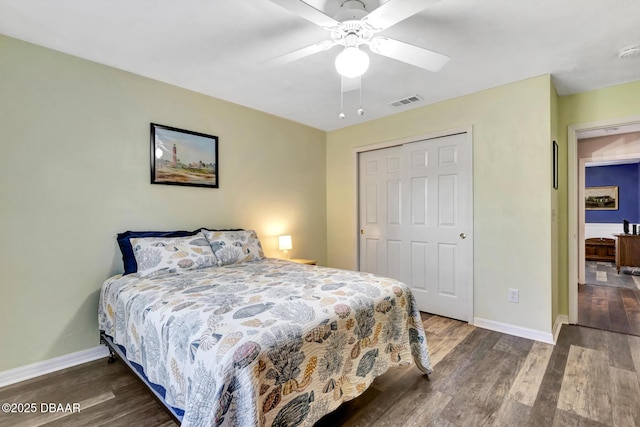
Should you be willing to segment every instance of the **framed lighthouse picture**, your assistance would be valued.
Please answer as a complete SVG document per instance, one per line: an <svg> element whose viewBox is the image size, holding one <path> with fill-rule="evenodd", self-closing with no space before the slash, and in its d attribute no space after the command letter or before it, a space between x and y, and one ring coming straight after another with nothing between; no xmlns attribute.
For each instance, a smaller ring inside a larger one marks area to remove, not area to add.
<svg viewBox="0 0 640 427"><path fill-rule="evenodd" d="M218 137L202 133L151 123L150 128L151 162L151 184L157 184L219 188Z"/></svg>

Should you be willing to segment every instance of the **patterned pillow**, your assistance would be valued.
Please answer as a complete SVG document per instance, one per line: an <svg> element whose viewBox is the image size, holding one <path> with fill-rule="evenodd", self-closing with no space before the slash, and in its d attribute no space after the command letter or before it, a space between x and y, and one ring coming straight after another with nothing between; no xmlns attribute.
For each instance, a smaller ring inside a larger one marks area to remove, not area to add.
<svg viewBox="0 0 640 427"><path fill-rule="evenodd" d="M218 261L207 240L201 232L192 236L171 238L165 237L132 238L131 242L139 273L141 277L146 277L197 269L209 267L218 265Z"/></svg>
<svg viewBox="0 0 640 427"><path fill-rule="evenodd" d="M130 240L134 238L157 237L179 237L192 236L198 233L199 229L195 231L125 231L127 232L117 234L117 241L122 255L124 271L123 276L137 272L137 265Z"/></svg>
<svg viewBox="0 0 640 427"><path fill-rule="evenodd" d="M255 231L251 230L217 231L212 231L204 229L202 231L209 242L210 246L219 262L219 265L228 265L242 262L259 260L265 258L260 242Z"/></svg>

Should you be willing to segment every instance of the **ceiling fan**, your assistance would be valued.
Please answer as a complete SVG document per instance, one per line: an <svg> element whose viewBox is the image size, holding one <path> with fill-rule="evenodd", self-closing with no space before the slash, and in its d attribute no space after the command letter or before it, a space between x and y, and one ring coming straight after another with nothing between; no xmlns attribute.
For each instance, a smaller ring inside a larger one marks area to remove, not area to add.
<svg viewBox="0 0 640 427"><path fill-rule="evenodd" d="M449 60L449 56L376 34L395 24L420 12L440 0L389 0L371 12L367 12L362 0L342 0L341 9L334 19L304 1L298 0L269 0L300 16L330 32L330 39L294 51L275 58L267 62L284 64L338 46L343 46L344 50L337 56L335 65L338 73L347 78L359 77L368 69L369 59L366 53L359 48L366 44L372 52L434 72L439 71Z"/></svg>

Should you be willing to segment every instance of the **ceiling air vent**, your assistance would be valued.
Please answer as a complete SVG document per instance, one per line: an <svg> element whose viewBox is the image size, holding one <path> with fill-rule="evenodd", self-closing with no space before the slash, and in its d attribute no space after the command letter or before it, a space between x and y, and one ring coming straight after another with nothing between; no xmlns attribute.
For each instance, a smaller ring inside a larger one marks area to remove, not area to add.
<svg viewBox="0 0 640 427"><path fill-rule="evenodd" d="M423 97L422 99L419 95L415 95L408 97L390 102L389 105L393 107L399 107L423 101Z"/></svg>

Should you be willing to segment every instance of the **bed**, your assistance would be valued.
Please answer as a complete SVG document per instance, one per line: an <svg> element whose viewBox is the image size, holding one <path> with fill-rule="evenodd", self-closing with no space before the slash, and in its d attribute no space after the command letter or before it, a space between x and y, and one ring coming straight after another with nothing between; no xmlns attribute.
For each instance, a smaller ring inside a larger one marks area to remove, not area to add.
<svg viewBox="0 0 640 427"><path fill-rule="evenodd" d="M299 264L282 260L265 258L255 232L225 232L205 232L175 238L149 237L131 240L139 265L136 273L112 276L102 286L98 311L99 326L103 339L122 355L184 426L309 426L344 402L362 394L377 376L382 375L389 367L414 363L425 374L431 373L429 354L420 316L409 288L400 282L366 273ZM149 248L162 254L149 261L150 253ZM156 269L149 273L148 266L155 262Z"/></svg>

